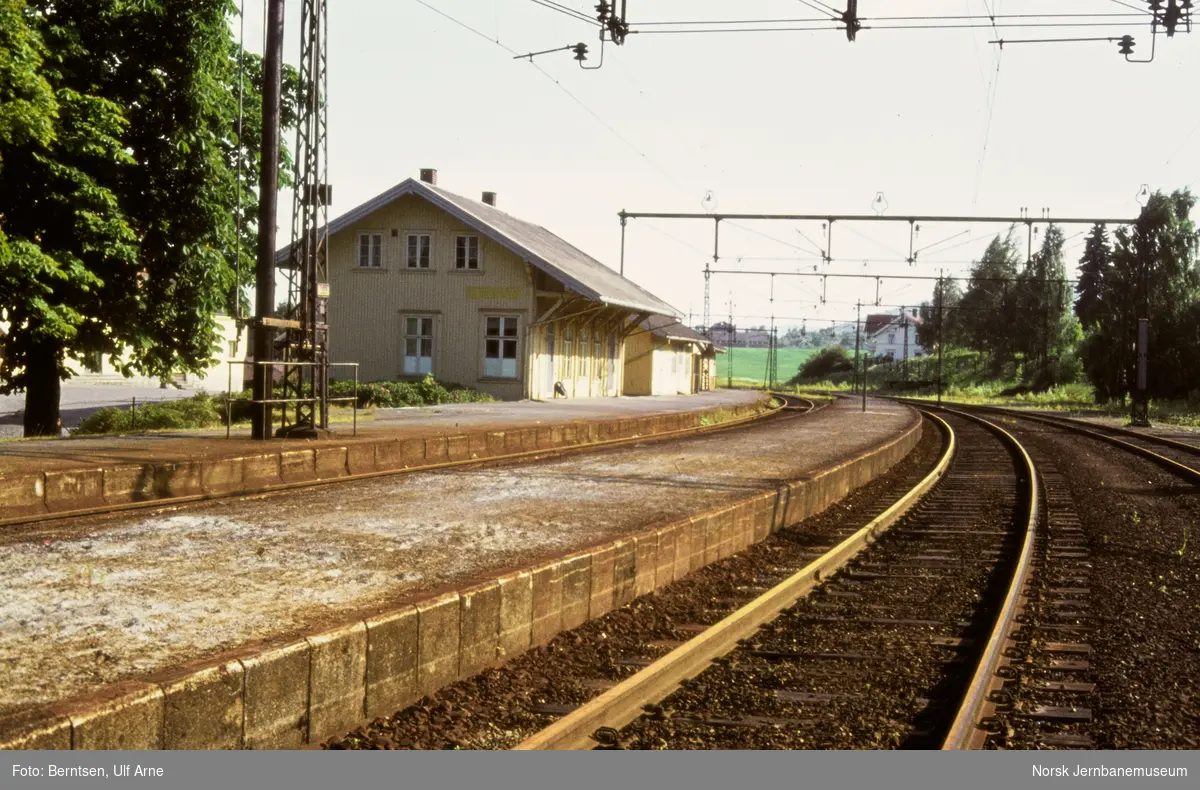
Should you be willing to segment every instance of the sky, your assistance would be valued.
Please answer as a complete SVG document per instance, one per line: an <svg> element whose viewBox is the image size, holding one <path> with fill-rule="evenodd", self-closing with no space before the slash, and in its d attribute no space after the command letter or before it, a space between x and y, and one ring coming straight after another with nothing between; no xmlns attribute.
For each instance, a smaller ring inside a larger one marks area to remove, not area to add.
<svg viewBox="0 0 1200 790"><path fill-rule="evenodd" d="M859 16L972 16L970 30L862 30L852 44L841 31L629 35L623 47L605 44L601 65L598 29L531 0L338 0L329 8L329 166L334 218L427 167L438 169L438 186L471 198L495 190L500 209L547 228L616 270L622 253L618 212L872 214L877 193L883 192L886 216L931 215L1042 216L1133 218L1139 211L1137 191L1200 186L1200 103L1193 99L1200 66L1200 32L1158 38L1152 63L1127 63L1114 42L990 45L993 39L1135 36L1135 58L1150 56L1150 25L1137 0L860 0ZM625 237L625 275L702 323L704 263L727 270L885 275L962 276L1003 225L922 224L913 248L925 248L910 267L908 222L837 223L828 241L821 222L721 222L719 261L714 265L712 220L629 219ZM866 315L928 300L930 281L713 274L711 281L712 322L733 316L737 325L822 326L854 320L859 299ZM629 22L820 18L804 0L627 0ZM1116 14L1107 27L1024 29L1004 26L1028 14ZM262 52L263 1L244 0L246 48ZM285 60L298 62L300 2L288 0ZM567 51L514 60L514 55L577 44L588 43L587 71ZM1077 262L1088 226L1066 226L1068 267ZM281 195L279 247L289 240L291 195ZM594 16L594 0L559 0L560 4ZM820 261L828 242L831 263Z"/></svg>

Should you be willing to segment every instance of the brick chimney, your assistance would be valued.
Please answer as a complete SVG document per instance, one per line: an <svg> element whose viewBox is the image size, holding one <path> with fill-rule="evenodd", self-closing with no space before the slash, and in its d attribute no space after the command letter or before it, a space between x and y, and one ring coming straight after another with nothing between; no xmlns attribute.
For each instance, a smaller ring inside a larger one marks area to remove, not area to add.
<svg viewBox="0 0 1200 790"><path fill-rule="evenodd" d="M496 206L496 193L491 191L486 191L482 193L482 202L489 206Z"/></svg>
<svg viewBox="0 0 1200 790"><path fill-rule="evenodd" d="M437 182L437 170L430 168L424 168L420 170L420 180L425 183L436 186Z"/></svg>

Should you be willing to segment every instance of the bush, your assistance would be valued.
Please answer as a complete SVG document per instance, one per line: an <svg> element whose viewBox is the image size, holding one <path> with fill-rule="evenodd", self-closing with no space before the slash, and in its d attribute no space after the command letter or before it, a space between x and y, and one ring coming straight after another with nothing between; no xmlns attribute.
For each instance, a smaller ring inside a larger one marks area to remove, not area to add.
<svg viewBox="0 0 1200 790"><path fill-rule="evenodd" d="M95 435L139 431L210 427L221 423L223 412L218 410L218 402L206 394L200 393L188 399L156 403L149 403L137 407L135 411L110 407L101 409L83 420L78 428L73 431L73 435Z"/></svg>
<svg viewBox="0 0 1200 790"><path fill-rule="evenodd" d="M853 371L854 365L847 352L842 346L831 346L822 349L807 360L801 367L793 382L817 380L824 379L838 373L848 373Z"/></svg>
<svg viewBox="0 0 1200 790"><path fill-rule="evenodd" d="M359 384L357 395L359 409L373 406L392 408L494 401L491 396L473 389L454 384L444 385L438 382L430 375L418 382L396 381L378 381ZM330 397L351 397L355 395L353 381L337 381L330 384Z"/></svg>
<svg viewBox="0 0 1200 790"><path fill-rule="evenodd" d="M253 408L252 399L252 394L248 389L239 392L229 393L218 393L214 398L214 404L217 409L221 423L225 423L228 402L230 421L234 423L249 421L252 417Z"/></svg>

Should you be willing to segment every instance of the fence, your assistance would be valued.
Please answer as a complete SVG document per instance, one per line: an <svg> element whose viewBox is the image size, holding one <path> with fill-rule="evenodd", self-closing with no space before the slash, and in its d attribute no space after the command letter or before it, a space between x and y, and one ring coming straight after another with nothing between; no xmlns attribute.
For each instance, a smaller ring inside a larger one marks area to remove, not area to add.
<svg viewBox="0 0 1200 790"><path fill-rule="evenodd" d="M227 382L226 415L227 438L231 438L232 415L232 369L234 365L259 365L275 367L295 367L323 365L327 368L350 367L354 368L354 392L352 396L336 398L326 398L326 402L331 403L351 401L353 417L353 435L357 436L357 423L359 376L359 363L336 363L264 361L251 360L231 361L227 362ZM320 400L315 397L301 398L250 399L249 404L270 408L277 405L282 409L292 403L316 403Z"/></svg>

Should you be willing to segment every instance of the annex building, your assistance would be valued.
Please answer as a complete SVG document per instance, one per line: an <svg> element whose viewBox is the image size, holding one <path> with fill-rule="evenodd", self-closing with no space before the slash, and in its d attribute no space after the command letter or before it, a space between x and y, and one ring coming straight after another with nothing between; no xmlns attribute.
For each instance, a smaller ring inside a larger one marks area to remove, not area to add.
<svg viewBox="0 0 1200 790"><path fill-rule="evenodd" d="M541 226L516 218L496 207L496 193L484 192L479 202L439 188L436 170L422 170L420 179L408 179L332 221L329 226L328 276L331 294L328 309L330 361L360 363L360 381L421 379L429 373L443 383L469 386L506 400L619 396L625 393L627 341L651 317L676 325L679 315L674 308ZM278 252L277 265L287 264L290 248Z"/></svg>

